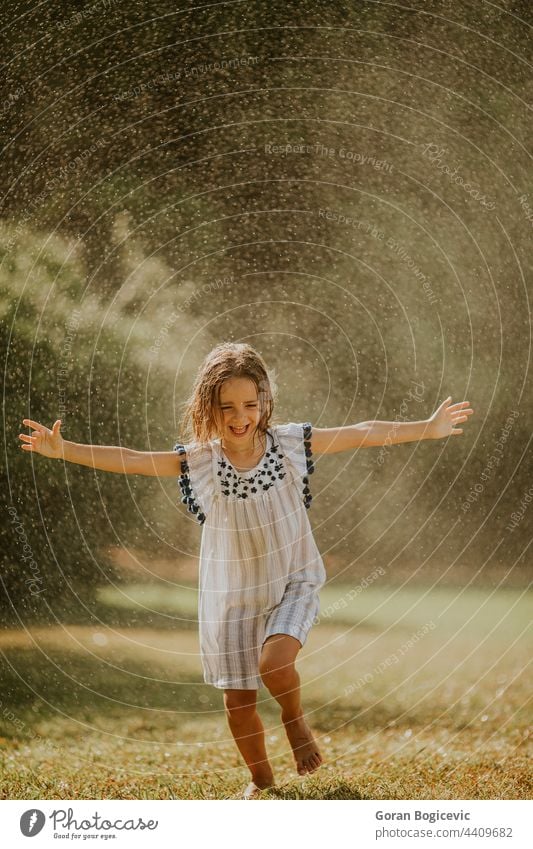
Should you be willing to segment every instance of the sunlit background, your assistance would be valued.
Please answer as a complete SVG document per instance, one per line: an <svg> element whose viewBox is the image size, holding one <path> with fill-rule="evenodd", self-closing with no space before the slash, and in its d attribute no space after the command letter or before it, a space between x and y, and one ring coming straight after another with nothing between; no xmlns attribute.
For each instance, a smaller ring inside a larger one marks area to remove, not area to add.
<svg viewBox="0 0 533 849"><path fill-rule="evenodd" d="M23 417L49 425L61 417L64 439L163 452L182 439L180 416L198 366L212 347L224 340L247 341L261 352L277 380L276 419L328 427L375 419L394 421L426 419L448 395L476 410L460 437L319 457L311 483L313 501L309 516L330 577L322 597L323 615L301 657L304 697L329 762L313 791L318 797L429 798L516 797L526 794L522 770L528 723L527 665L531 654L531 308L533 189L531 164L532 16L528 2L307 3L124 3L14 4L4 21L0 224L4 453L2 566L3 674L0 714L7 796L117 798L222 796L243 775L223 717L221 693L203 683L198 655L196 593L200 527L179 502L177 480L119 476L29 455L18 448ZM264 701L281 770L291 767L273 704ZM403 764L416 756L425 760L432 779L406 785ZM20 772L17 757L24 745L31 754L30 776ZM191 789L190 772L211 774ZM403 653L401 647L425 626L426 631ZM375 778L359 778L372 763Z"/></svg>

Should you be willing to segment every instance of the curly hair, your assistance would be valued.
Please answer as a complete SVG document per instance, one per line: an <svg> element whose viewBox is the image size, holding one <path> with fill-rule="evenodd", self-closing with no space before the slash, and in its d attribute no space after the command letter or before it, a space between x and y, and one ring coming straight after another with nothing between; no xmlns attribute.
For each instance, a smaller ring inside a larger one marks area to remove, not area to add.
<svg viewBox="0 0 533 849"><path fill-rule="evenodd" d="M242 343L224 342L212 349L203 362L198 372L190 395L186 402L181 424L181 428L186 441L209 442L212 438L220 435L220 418L218 408L220 400L220 389L225 380L238 377L250 379L255 385L257 392L261 414L256 431L264 434L271 423L273 415L276 386L274 372L269 370L260 354L250 344Z"/></svg>

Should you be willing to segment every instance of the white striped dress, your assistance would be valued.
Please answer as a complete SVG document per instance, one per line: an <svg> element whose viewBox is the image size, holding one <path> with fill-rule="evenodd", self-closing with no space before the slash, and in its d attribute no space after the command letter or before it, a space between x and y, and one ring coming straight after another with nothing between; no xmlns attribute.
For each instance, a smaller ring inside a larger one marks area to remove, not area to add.
<svg viewBox="0 0 533 849"><path fill-rule="evenodd" d="M311 423L290 423L268 427L266 452L253 470L237 471L224 455L219 438L207 443L176 444L174 450L188 455L182 461L179 482L184 502L202 525L199 585L199 614L200 648L205 681L221 689L258 689L263 686L258 669L261 647L266 638L277 633L292 635L303 645L319 609L318 591L326 579L324 565L313 536L306 509L311 504L308 475L314 471L310 445Z"/></svg>

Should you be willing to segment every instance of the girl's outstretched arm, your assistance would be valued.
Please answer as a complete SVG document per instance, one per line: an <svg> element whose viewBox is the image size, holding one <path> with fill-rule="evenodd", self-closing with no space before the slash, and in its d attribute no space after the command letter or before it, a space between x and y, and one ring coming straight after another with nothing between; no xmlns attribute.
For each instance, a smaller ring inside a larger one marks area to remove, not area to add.
<svg viewBox="0 0 533 849"><path fill-rule="evenodd" d="M63 439L60 432L61 420L56 421L51 430L32 420L24 419L22 423L34 429L31 435L19 434L19 439L24 443L20 447L27 452L40 454L53 459L59 459L102 470L116 473L174 477L179 475L179 462L183 460L183 454L179 458L176 452L141 452L121 446L99 446L69 442Z"/></svg>
<svg viewBox="0 0 533 849"><path fill-rule="evenodd" d="M466 421L474 412L467 401L452 404L450 395L437 409L429 419L415 422L368 421L353 425L335 428L313 428L311 436L311 449L313 453L322 454L338 452L363 447L373 447L429 439L437 439L453 435L463 434L463 429L455 426Z"/></svg>

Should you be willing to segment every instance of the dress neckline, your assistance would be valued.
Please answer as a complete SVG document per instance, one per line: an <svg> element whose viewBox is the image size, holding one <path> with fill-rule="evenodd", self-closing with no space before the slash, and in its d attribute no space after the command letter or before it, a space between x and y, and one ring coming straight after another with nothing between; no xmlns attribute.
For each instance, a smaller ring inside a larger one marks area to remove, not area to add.
<svg viewBox="0 0 533 849"><path fill-rule="evenodd" d="M223 450L220 437L218 443L219 452L221 457L237 474L237 475L248 474L257 470L262 464L265 459L266 455L269 450L268 440L267 438L265 450L262 456L258 462L255 466L249 469L241 470L237 469L229 460L225 454ZM274 441L269 429L267 429L266 433L271 439L273 443Z"/></svg>

